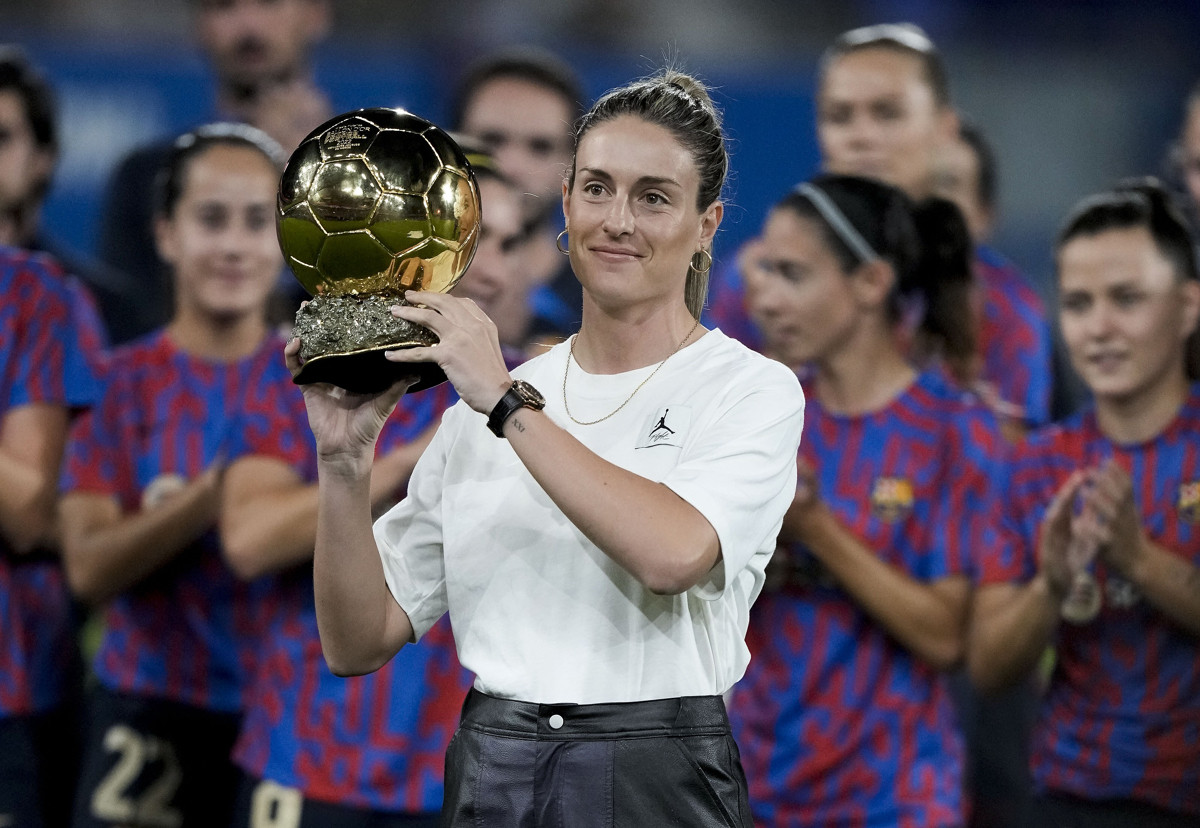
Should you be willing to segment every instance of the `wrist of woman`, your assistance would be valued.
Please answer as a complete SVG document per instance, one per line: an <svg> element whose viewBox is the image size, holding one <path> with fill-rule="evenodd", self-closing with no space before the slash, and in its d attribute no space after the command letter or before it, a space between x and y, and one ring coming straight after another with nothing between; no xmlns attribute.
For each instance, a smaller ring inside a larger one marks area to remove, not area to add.
<svg viewBox="0 0 1200 828"><path fill-rule="evenodd" d="M1041 594L1056 608L1060 606L1066 598L1070 590L1070 585L1057 583L1044 569L1035 574L1029 585L1036 591Z"/></svg>
<svg viewBox="0 0 1200 828"><path fill-rule="evenodd" d="M322 478L330 477L349 482L354 482L370 479L373 462L373 450L369 448L367 450L354 452L348 451L341 451L326 453L318 453L318 475Z"/></svg>
<svg viewBox="0 0 1200 828"><path fill-rule="evenodd" d="M1157 550L1144 534L1139 533L1136 543L1135 552L1128 556L1122 572L1139 591L1146 592L1146 583L1154 577L1155 559Z"/></svg>
<svg viewBox="0 0 1200 828"><path fill-rule="evenodd" d="M796 510L796 525L801 535L801 540L806 540L817 534L828 531L831 523L835 519L832 512L824 501L814 498Z"/></svg>

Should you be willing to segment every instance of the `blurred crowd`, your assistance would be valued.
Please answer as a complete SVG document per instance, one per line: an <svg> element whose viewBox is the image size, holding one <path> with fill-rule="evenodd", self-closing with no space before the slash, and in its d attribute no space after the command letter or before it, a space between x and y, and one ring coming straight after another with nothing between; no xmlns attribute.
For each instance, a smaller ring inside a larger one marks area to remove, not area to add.
<svg viewBox="0 0 1200 828"><path fill-rule="evenodd" d="M766 585L750 613L751 668L727 699L760 826L1176 826L1200 824L1200 285L1193 229L1200 204L1200 91L1181 103L1170 177L1119 181L1080 200L1056 230L1054 304L1049 309L1018 267L990 244L1003 174L987 136L958 112L940 50L916 25L884 23L846 32L827 47L818 69L815 131L823 169L811 182L784 181L755 238L712 261L704 322L796 370L808 399L798 487ZM205 124L133 151L111 171L95 255L57 247L41 216L62 141L52 82L16 43L0 53L0 826L414 826L439 824L443 758L472 677L458 662L448 619L370 676L335 677L323 661L312 590L317 448L282 353L301 294L280 252L274 224L279 175L291 150L335 112L314 79L310 56L330 30L330 0L196 0L191 30L210 65L215 107ZM496 51L460 68L448 126L473 164L484 205L479 246L455 293L471 298L494 322L512 366L578 330L582 293L564 254L562 205L574 146L573 124L590 102L566 57L524 47ZM454 393L448 384L403 397L380 439L371 483L376 515L393 506Z"/></svg>

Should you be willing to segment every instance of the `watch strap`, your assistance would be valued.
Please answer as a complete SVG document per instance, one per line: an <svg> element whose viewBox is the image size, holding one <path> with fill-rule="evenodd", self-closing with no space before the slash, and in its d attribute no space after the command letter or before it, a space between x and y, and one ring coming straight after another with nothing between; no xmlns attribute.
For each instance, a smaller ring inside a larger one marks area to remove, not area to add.
<svg viewBox="0 0 1200 828"><path fill-rule="evenodd" d="M519 409L529 405L529 401L519 392L517 382L514 382L493 408L488 418L487 426L498 438L504 438L503 427L508 418Z"/></svg>

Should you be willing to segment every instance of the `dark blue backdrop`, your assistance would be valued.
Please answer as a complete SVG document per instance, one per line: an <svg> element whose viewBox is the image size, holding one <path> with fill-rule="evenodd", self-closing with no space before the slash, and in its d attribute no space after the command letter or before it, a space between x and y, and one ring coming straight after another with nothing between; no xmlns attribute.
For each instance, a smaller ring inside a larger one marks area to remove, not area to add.
<svg viewBox="0 0 1200 828"><path fill-rule="evenodd" d="M44 216L51 235L84 252L93 248L101 196L112 166L128 148L163 135L178 132L212 117L213 99L206 66L190 46L143 46L132 52L100 43L65 44L31 37L22 42L59 91L64 126L63 157ZM767 208L795 182L813 173L819 161L812 126L812 62L798 62L790 68L772 64L770 73L735 69L713 69L693 64L686 67L716 87L715 98L724 111L733 156L726 217L718 243L718 254L729 251L757 231ZM446 123L448 85L458 72L453 60L425 60L400 51L352 52L333 44L319 52L316 75L340 112L366 106L399 105L438 123ZM574 61L591 96L648 72L649 63L586 55Z"/></svg>

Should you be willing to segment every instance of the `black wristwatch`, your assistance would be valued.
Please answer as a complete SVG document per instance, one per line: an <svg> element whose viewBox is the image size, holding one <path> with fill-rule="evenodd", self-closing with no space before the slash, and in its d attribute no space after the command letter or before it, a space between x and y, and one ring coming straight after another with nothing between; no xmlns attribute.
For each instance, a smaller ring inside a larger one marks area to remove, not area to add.
<svg viewBox="0 0 1200 828"><path fill-rule="evenodd" d="M515 380L493 409L488 418L487 426L497 437L504 438L503 427L508 418L519 409L524 407L534 410L542 410L545 405L545 398L530 384L522 380Z"/></svg>

